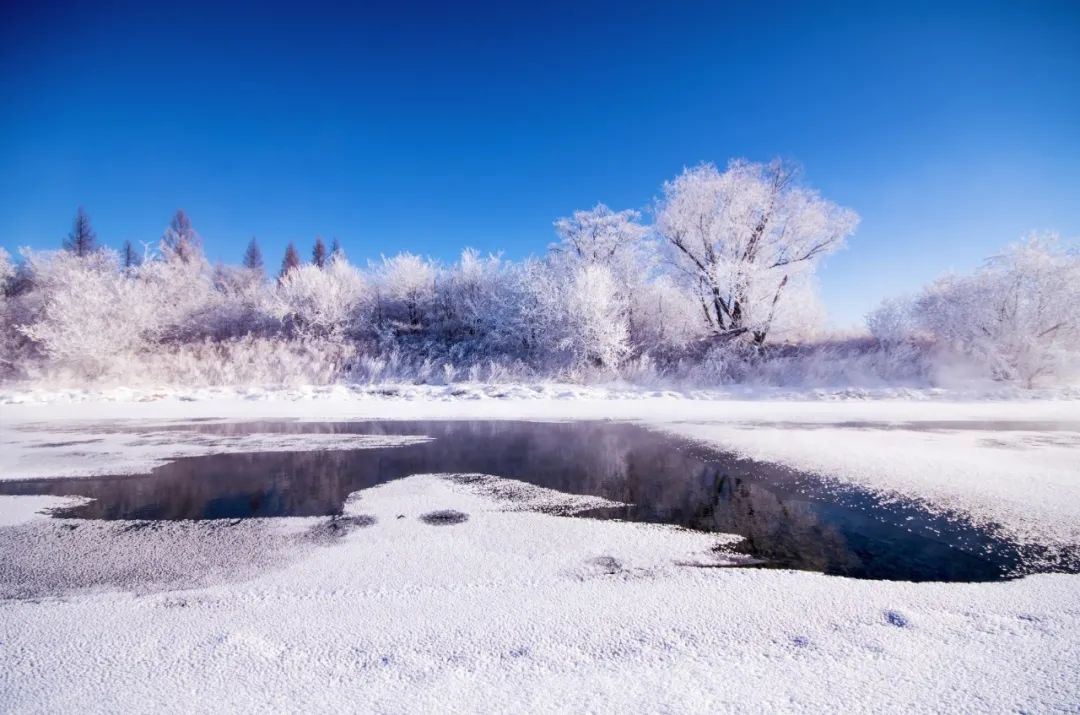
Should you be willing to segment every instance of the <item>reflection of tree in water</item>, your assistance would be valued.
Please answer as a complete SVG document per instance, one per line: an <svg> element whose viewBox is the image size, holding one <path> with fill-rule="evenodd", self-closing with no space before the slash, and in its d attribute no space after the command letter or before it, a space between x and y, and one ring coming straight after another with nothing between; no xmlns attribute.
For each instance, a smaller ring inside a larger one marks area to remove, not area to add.
<svg viewBox="0 0 1080 715"><path fill-rule="evenodd" d="M401 435L429 435L433 442L375 449L213 455L178 459L143 476L0 483L0 493L82 495L95 499L64 514L81 518L161 520L322 515L339 514L349 493L417 473L482 473L516 479L567 493L599 496L628 505L591 511L591 516L676 524L699 530L737 534L746 538L737 548L781 566L883 578L926 578L972 572L992 579L997 567L984 561L965 561L941 543L907 532L907 526L868 516L876 506L850 510L825 498L815 499L792 491L792 475L779 467L713 454L701 455L677 439L633 425L602 422L552 423L502 422L392 422L338 423L279 422L183 425L155 431L155 438L181 430L207 435L235 436L255 433ZM941 560L952 564L944 572Z"/></svg>
<svg viewBox="0 0 1080 715"><path fill-rule="evenodd" d="M736 551L757 556L777 565L788 566L795 564L813 570L846 572L859 566L859 559L849 548L842 534L833 526L822 522L817 512L804 502L780 499L775 493L759 486L725 474L715 466L707 468L714 478L715 501L705 505L691 526L705 530L741 534L745 540L734 547Z"/></svg>

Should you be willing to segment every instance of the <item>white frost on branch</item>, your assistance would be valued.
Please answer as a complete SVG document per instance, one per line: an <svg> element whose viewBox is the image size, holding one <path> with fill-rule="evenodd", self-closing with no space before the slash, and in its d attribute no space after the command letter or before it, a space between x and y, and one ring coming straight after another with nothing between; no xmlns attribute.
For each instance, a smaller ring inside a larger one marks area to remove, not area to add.
<svg viewBox="0 0 1080 715"><path fill-rule="evenodd" d="M700 310L712 333L721 337L749 336L757 346L765 342L775 321L792 304L792 285L808 279L821 258L839 249L858 224L857 214L820 197L816 191L798 185L796 171L780 161L767 164L733 161L723 173L710 163L694 167L664 185L664 195L657 208L657 232L667 243L669 260L688 288L699 295Z"/></svg>

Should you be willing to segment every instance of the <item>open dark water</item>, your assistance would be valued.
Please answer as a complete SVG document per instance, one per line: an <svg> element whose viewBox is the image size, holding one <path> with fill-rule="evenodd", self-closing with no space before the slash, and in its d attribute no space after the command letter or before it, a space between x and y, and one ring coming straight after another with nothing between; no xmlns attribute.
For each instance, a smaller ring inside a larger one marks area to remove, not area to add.
<svg viewBox="0 0 1080 715"><path fill-rule="evenodd" d="M931 514L914 505L884 504L860 489L827 485L818 479L774 465L740 459L631 424L613 422L411 421L320 423L276 422L183 425L180 429L226 435L254 433L350 433L370 435L428 435L435 439L424 444L348 451L246 453L182 458L152 471L149 475L0 482L0 493L78 495L94 498L93 502L56 513L65 518L121 520L170 520L337 515L351 492L413 474L439 472L492 474L570 493L604 497L629 506L591 510L585 517L674 524L696 530L737 534L746 538L734 550L760 558L765 566L800 569L859 578L922 581L989 581L1025 574L1025 554L993 534Z"/></svg>

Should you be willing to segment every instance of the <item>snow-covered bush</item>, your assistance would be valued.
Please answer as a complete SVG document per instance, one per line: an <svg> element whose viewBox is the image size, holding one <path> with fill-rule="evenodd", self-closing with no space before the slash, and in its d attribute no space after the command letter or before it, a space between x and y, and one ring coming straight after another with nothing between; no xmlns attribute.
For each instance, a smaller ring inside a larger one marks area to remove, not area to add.
<svg viewBox="0 0 1080 715"><path fill-rule="evenodd" d="M203 386L291 386L328 384L339 380L353 369L356 358L356 347L352 342L331 337L271 338L249 335L244 337L221 340L204 339L181 345L170 351L158 350L147 352L125 379L125 384Z"/></svg>
<svg viewBox="0 0 1080 715"><path fill-rule="evenodd" d="M362 326L367 326L370 320L368 313L370 301L369 287L358 270L343 258L333 258L322 269L316 265L307 265L292 269L280 278L274 290L273 313L289 330L299 335L324 337L331 336L338 337L355 332Z"/></svg>
<svg viewBox="0 0 1080 715"><path fill-rule="evenodd" d="M27 322L17 327L20 332L37 345L55 369L91 379L99 378L117 367L116 363L143 345L144 336L138 328L139 319L147 310L135 285L123 278L119 272L116 254L108 250L99 250L82 256L67 251L47 252L25 252L25 258L39 305Z"/></svg>
<svg viewBox="0 0 1080 715"><path fill-rule="evenodd" d="M28 322L30 314L29 307L22 296L29 287L28 273L26 268L17 266L8 252L0 247L0 380L23 377L39 359L34 345L18 327Z"/></svg>
<svg viewBox="0 0 1080 715"><path fill-rule="evenodd" d="M985 368L993 379L1017 381L1027 386L1073 374L1080 366L1077 362L1080 351L1080 256L1069 252L1055 235L1033 235L988 261L984 267L971 276L950 276L937 281L923 291L913 305L914 321L943 346L972 359Z"/></svg>
<svg viewBox="0 0 1080 715"><path fill-rule="evenodd" d="M629 304L629 326L631 347L638 355L670 358L676 356L688 346L698 343L707 333L705 320L701 317L699 300L669 276L663 275L647 282L631 293Z"/></svg>
<svg viewBox="0 0 1080 715"><path fill-rule="evenodd" d="M438 303L441 307L440 322L435 339L446 345L447 360L460 365L489 360L494 355L516 358L523 353L521 305L523 291L522 272L519 266L504 261L498 256L483 257L474 250L466 249L457 264L449 269L439 287Z"/></svg>
<svg viewBox="0 0 1080 715"><path fill-rule="evenodd" d="M894 345L914 339L917 333L917 328L914 318L913 298L907 297L901 298L888 298L884 300L872 311L866 317L867 327L871 335L883 345Z"/></svg>
<svg viewBox="0 0 1080 715"><path fill-rule="evenodd" d="M579 267L561 289L562 335L558 345L569 353L574 367L594 367L616 370L630 351L627 300L622 294L611 270L606 266L594 264Z"/></svg>

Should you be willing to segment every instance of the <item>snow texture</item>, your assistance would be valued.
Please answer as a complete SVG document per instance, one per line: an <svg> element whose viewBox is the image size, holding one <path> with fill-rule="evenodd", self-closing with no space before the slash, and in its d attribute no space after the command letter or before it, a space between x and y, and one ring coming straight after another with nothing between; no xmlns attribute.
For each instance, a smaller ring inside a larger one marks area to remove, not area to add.
<svg viewBox="0 0 1080 715"><path fill-rule="evenodd" d="M94 522L20 517L0 529L0 577L6 598L0 608L0 709L14 712L292 710L405 712L428 711L904 711L1073 712L1080 686L1080 575L1049 574L990 584L918 584L853 580L796 571L743 569L717 549L732 538L664 526L560 517L585 506L574 497L481 475L418 475L352 494L343 517L172 523ZM684 399L670 395L544 386L503 392L408 388L391 395L335 388L198 399L122 400L8 403L4 408L4 460L28 471L93 472L95 462L56 442L96 438L118 441L103 456L157 463L173 454L172 444L131 445L129 436L102 429L104 419L161 434L158 421L285 419L629 419L746 454L787 463L1005 528L1018 538L1067 544L1080 520L1076 400L959 400L928 393L917 399L864 399L866 394L818 395L813 400ZM41 507L4 496L0 509L29 513ZM424 516L449 511L468 517L424 522ZM196 441L184 448L215 450Z"/></svg>
<svg viewBox="0 0 1080 715"><path fill-rule="evenodd" d="M315 710L336 712L525 711L1011 711L1068 711L1077 703L1080 609L1075 576L1041 576L991 585L882 583L841 579L797 572L701 568L712 556L713 536L661 526L564 518L540 513L503 511L496 502L444 477L416 476L363 491L350 504L375 522L242 581L171 591L102 590L55 599L7 601L0 610L0 688L4 710L22 712L146 710L188 712ZM447 508L470 516L450 526L428 526L420 515ZM208 539L224 549L262 549L256 539L219 543L208 533L193 529L190 539ZM269 528L295 532L286 519ZM130 555L105 549L102 560Z"/></svg>
<svg viewBox="0 0 1080 715"><path fill-rule="evenodd" d="M0 428L0 438L6 446L0 458L0 480L58 477L130 474L142 474L177 458L214 454L253 452L314 451L368 449L431 441L426 437L406 436L387 437L379 436L316 434L312 435L254 434L224 436L180 429L124 431L115 425L83 426L76 430L61 430L38 424L13 429L5 425Z"/></svg>

